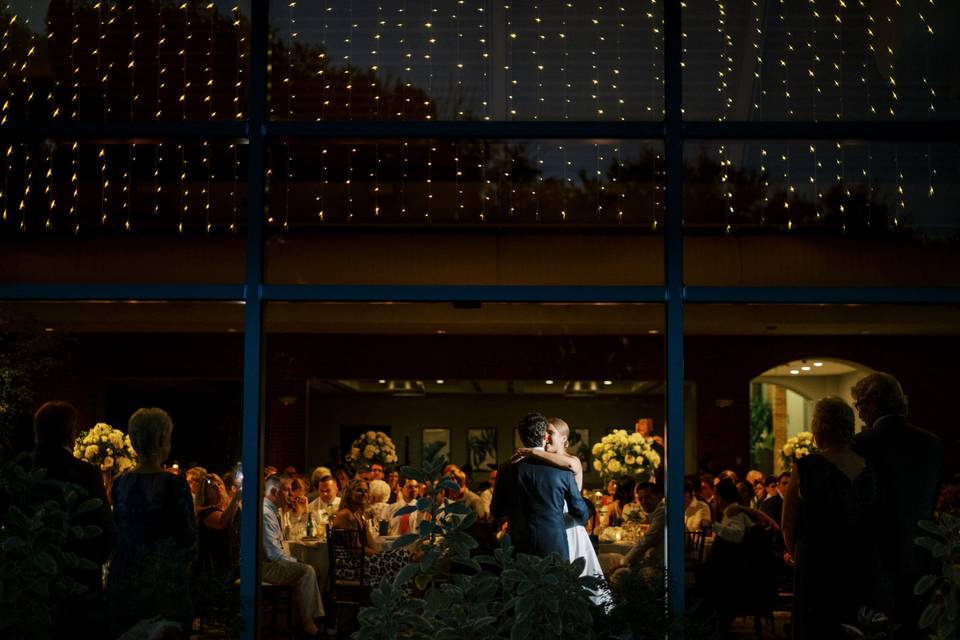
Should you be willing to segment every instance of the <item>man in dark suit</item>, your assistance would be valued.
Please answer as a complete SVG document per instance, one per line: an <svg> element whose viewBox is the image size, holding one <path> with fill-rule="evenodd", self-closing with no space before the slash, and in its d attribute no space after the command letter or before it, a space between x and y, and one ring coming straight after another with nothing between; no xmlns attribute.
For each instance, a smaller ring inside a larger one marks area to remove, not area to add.
<svg viewBox="0 0 960 640"><path fill-rule="evenodd" d="M782 517L783 499L780 490L781 479L785 476L789 479L790 473L786 472L780 476L768 476L764 482L767 495L765 499L759 504L759 509L780 525Z"/></svg>
<svg viewBox="0 0 960 640"><path fill-rule="evenodd" d="M108 560L115 543L115 529L100 471L92 465L73 457L72 450L77 434L77 413L73 406L65 402L46 402L36 412L33 419L36 445L31 457L33 469L47 469L46 478L77 492L76 506L92 498L97 498L102 502L98 508L75 517L71 521L72 525L91 525L99 527L102 532L87 539L68 542L63 548L89 560L97 566L96 570L66 569L63 573L87 588L86 592L61 611L59 626L62 631L68 629L76 637L86 637L84 625L93 623L102 590L102 565Z"/></svg>
<svg viewBox="0 0 960 640"><path fill-rule="evenodd" d="M552 466L533 457L528 457L501 468L491 504L491 513L495 521L508 518L510 537L517 552L541 556L556 552L566 561L570 560L563 513L565 503L571 517L579 524L585 524L589 514L586 505L579 494L573 472ZM543 415L536 413L524 416L519 425L519 436L525 447L542 449L546 439L547 421Z"/></svg>
<svg viewBox="0 0 960 640"><path fill-rule="evenodd" d="M892 584L894 603L891 617L903 626L901 632L904 638L924 637L918 629L918 620L925 603L912 592L918 578L932 570L932 559L928 551L915 544L914 538L922 533L917 526L918 521L931 519L942 477L944 463L942 443L936 435L907 423L907 404L901 386L893 376L885 373L874 373L859 381L851 390L854 405L865 425L864 430L854 438L853 449L877 471L881 518L876 534L880 537L884 572Z"/></svg>

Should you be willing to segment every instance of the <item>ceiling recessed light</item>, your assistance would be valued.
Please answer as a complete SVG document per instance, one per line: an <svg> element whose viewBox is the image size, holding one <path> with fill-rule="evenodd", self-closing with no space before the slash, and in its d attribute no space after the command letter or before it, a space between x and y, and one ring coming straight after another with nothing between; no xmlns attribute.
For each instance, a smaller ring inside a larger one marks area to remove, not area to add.
<svg viewBox="0 0 960 640"><path fill-rule="evenodd" d="M435 332L436 334L441 335L445 334L446 332L446 330L442 329L437 329Z"/></svg>
<svg viewBox="0 0 960 640"><path fill-rule="evenodd" d="M46 332L54 332L54 327L45 327L44 330Z"/></svg>
<svg viewBox="0 0 960 640"><path fill-rule="evenodd" d="M648 334L655 335L659 333L659 330L655 329L651 329L647 331Z"/></svg>
<svg viewBox="0 0 960 640"><path fill-rule="evenodd" d="M798 375L800 372L800 371L796 369L792 369L791 371L790 369L790 374L794 375Z"/></svg>
<svg viewBox="0 0 960 640"><path fill-rule="evenodd" d="M545 379L545 384L549 385L553 385L554 383L554 381L550 379L546 380Z"/></svg>
<svg viewBox="0 0 960 640"><path fill-rule="evenodd" d="M811 367L809 366L802 366L801 369L803 371L810 371L811 369Z"/></svg>
<svg viewBox="0 0 960 640"><path fill-rule="evenodd" d="M386 384L386 380L384 379L379 379L378 382L380 384Z"/></svg>
<svg viewBox="0 0 960 640"><path fill-rule="evenodd" d="M445 381L442 379L437 379L436 382L436 384L440 385L444 384Z"/></svg>
<svg viewBox="0 0 960 640"><path fill-rule="evenodd" d="M606 386L610 386L614 383L612 381L608 380L604 380L603 383Z"/></svg>
<svg viewBox="0 0 960 640"><path fill-rule="evenodd" d="M813 365L815 367L821 367L823 366L823 362L814 362Z"/></svg>

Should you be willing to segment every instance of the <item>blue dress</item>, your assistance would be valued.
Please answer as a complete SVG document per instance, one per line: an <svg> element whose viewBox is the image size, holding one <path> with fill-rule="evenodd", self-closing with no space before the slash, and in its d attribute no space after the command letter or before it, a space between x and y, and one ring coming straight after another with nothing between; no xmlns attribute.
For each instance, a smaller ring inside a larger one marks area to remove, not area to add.
<svg viewBox="0 0 960 640"><path fill-rule="evenodd" d="M191 569L197 550L197 521L189 488L184 479L166 472L152 473L127 473L118 477L112 485L113 511L117 534L117 546L110 564L107 586L108 602L113 620L119 629L126 629L138 620L159 615L169 620L188 624L193 615L189 593Z"/></svg>

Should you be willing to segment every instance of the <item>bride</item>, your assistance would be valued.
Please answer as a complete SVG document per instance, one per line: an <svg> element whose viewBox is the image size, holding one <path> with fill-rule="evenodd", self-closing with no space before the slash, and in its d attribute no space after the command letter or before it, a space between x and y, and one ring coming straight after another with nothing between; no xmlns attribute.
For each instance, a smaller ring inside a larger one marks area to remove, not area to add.
<svg viewBox="0 0 960 640"><path fill-rule="evenodd" d="M581 461L577 456L567 453L566 449L568 444L570 428L562 418L549 418L544 450L527 448L516 449L516 457L535 457L555 466L574 472L578 489L582 490L583 471ZM566 512L566 506L564 509L569 556L571 560L584 557L585 563L582 576L591 575L603 579L603 572L594 548L585 527L576 523ZM591 597L597 605L605 605L608 596L602 591L592 593Z"/></svg>

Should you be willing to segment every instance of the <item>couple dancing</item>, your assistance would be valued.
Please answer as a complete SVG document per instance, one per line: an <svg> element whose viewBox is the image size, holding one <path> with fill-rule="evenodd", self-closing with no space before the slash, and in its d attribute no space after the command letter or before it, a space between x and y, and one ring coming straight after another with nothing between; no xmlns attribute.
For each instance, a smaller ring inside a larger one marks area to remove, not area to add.
<svg viewBox="0 0 960 640"><path fill-rule="evenodd" d="M538 413L525 415L517 429L523 445L508 465L500 469L491 505L491 513L495 520L508 519L511 539L517 552L540 556L556 553L568 561L584 557L585 563L582 575L591 575L603 578L601 567L584 525L589 517L588 507L580 496L583 474L580 459L565 452L570 431L568 425L559 418L548 419ZM604 602L603 594L594 592L592 599L600 605Z"/></svg>

